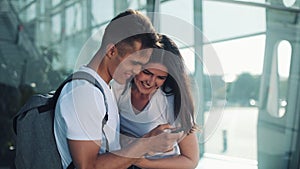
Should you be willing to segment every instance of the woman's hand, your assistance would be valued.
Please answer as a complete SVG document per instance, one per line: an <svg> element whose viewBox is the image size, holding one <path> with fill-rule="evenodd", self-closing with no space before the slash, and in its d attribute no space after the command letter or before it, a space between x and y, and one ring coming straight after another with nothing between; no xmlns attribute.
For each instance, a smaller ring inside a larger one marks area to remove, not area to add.
<svg viewBox="0 0 300 169"><path fill-rule="evenodd" d="M151 131L143 136L143 138L147 138L149 137L156 136L162 133L172 129L173 127L169 124L163 124L159 125L155 128L151 130Z"/></svg>

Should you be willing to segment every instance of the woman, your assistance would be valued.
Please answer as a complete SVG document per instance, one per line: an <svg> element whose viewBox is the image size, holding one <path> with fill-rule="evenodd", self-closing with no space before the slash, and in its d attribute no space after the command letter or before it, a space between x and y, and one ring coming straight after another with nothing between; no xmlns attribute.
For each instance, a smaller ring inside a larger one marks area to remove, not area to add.
<svg viewBox="0 0 300 169"><path fill-rule="evenodd" d="M158 134L157 131L164 132L185 132L185 137L179 143L174 145L168 152L163 152L156 154L147 155L137 163L135 165L142 168L196 168L199 158L199 151L196 134L197 129L194 117L194 107L189 85L189 81L184 64L183 59L176 44L165 35L160 35L160 41L163 48L154 50L149 62L144 67L143 71L136 75L131 82L127 86L114 83L112 85L117 100L121 121L121 130L124 138L128 141L124 135L132 137L149 137ZM144 135L155 128L158 129L146 136Z"/></svg>

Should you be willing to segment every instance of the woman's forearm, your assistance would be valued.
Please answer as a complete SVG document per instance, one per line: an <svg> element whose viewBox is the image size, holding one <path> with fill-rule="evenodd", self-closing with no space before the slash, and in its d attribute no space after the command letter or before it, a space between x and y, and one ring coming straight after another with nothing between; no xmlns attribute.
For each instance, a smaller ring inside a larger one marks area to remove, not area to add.
<svg viewBox="0 0 300 169"><path fill-rule="evenodd" d="M197 139L196 134L191 134L187 136L179 143L180 152L182 153L180 155L166 158L156 159L150 160L152 159L143 159L134 164L142 168L155 169L164 169L168 168L173 169L192 169L196 168L197 165L199 160L199 148Z"/></svg>
<svg viewBox="0 0 300 169"><path fill-rule="evenodd" d="M168 158L158 159L152 159L154 160L148 159L143 159L134 164L142 168L149 169L193 169L197 167L198 161L193 161L193 160L181 155L177 156L171 157Z"/></svg>

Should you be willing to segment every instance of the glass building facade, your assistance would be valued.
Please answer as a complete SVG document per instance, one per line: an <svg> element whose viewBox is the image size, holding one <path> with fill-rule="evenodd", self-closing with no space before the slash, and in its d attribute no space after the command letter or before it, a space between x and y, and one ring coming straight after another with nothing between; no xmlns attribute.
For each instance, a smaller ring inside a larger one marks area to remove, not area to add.
<svg viewBox="0 0 300 169"><path fill-rule="evenodd" d="M299 26L300 0L293 0L196 0L0 0L0 58L1 105L1 136L0 167L9 167L13 159L14 143L14 136L10 127L12 124L11 119L23 103L34 93L43 93L56 89L62 80L81 65L86 64L100 46L102 34L107 23L119 13L127 9L136 9L149 16L158 31L171 37L179 46L187 67L193 80L195 103L197 111L197 121L204 130L198 134L201 158L197 168L224 168L293 169L299 167L299 126L300 67ZM89 53L84 57L81 53Z"/></svg>

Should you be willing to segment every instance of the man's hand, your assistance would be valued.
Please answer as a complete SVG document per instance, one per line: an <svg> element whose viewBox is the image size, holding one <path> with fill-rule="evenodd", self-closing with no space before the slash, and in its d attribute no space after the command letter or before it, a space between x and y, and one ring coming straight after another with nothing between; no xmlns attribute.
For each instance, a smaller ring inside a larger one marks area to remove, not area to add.
<svg viewBox="0 0 300 169"><path fill-rule="evenodd" d="M184 132L173 133L171 132L174 128L171 125L167 124L162 124L160 125L159 125L141 138L137 138L129 136L125 134L121 134L122 145L122 149L131 149L130 147L135 146L133 147L138 148L134 150L138 152L143 152L143 155L153 155L159 153L167 152L172 150L173 149L175 144L179 142L185 136ZM136 156L136 153L128 153L127 156L131 158L141 158L138 156Z"/></svg>
<svg viewBox="0 0 300 169"><path fill-rule="evenodd" d="M137 137L128 133L126 133L122 132L121 134L120 132L120 141L121 147L125 147L129 145L135 141L136 139L137 141Z"/></svg>
<svg viewBox="0 0 300 169"><path fill-rule="evenodd" d="M169 124L163 124L161 125L160 125L155 128L148 133L144 135L142 139L143 139L147 142L147 146L149 149L148 153L149 155L159 153L171 151L176 143L184 137L184 132L173 133L167 132L165 131L170 131L174 128Z"/></svg>

